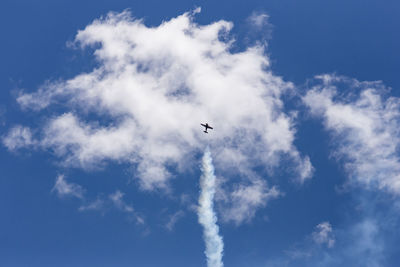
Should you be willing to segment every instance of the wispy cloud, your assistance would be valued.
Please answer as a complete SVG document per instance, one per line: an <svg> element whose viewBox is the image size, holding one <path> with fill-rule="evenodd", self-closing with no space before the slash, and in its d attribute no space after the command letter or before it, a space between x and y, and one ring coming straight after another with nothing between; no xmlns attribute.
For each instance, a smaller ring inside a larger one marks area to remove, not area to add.
<svg viewBox="0 0 400 267"><path fill-rule="evenodd" d="M246 35L245 41L251 45L263 43L266 44L268 40L272 39L272 35L274 27L270 22L270 17L267 13L260 11L254 11L246 20L246 30L245 37Z"/></svg>
<svg viewBox="0 0 400 267"><path fill-rule="evenodd" d="M120 192L122 191L117 190L117 191L109 196L110 199L115 206L122 211L130 213L134 212L134 210L132 206L126 203L123 199L124 193Z"/></svg>
<svg viewBox="0 0 400 267"><path fill-rule="evenodd" d="M268 19L269 19L269 15L265 13L257 12L253 12L249 18L248 17L248 21L254 25L254 26L258 27L262 27L269 24Z"/></svg>
<svg viewBox="0 0 400 267"><path fill-rule="evenodd" d="M125 194L118 190L113 193L109 195L109 199L110 199L112 204L118 209L126 213L130 214L130 218L134 220L137 224L139 224L143 225L145 222L144 217L140 215L134 210L133 206L127 203L123 200L123 198Z"/></svg>
<svg viewBox="0 0 400 267"><path fill-rule="evenodd" d="M241 185L236 188L232 191L224 194L222 203L223 201L221 212L224 221L231 221L237 225L243 222L248 222L254 217L256 212L258 208L263 207L271 200L276 198L282 195L282 194L276 187L268 188L265 182L261 180L257 180L250 184L245 186Z"/></svg>
<svg viewBox="0 0 400 267"><path fill-rule="evenodd" d="M332 248L334 246L335 242L335 237L334 237L331 224L328 222L322 222L316 226L316 228L312 235L313 240L318 244L326 244L328 248Z"/></svg>
<svg viewBox="0 0 400 267"><path fill-rule="evenodd" d="M56 181L54 186L51 192L55 192L59 197L66 197L71 196L76 197L82 199L84 196L84 190L80 185L72 183L68 183L66 180L64 175L59 175L56 179Z"/></svg>
<svg viewBox="0 0 400 267"><path fill-rule="evenodd" d="M181 210L178 211L169 216L168 221L165 226L167 230L172 231L174 228L176 224L180 219L184 217L184 212Z"/></svg>
<svg viewBox="0 0 400 267"><path fill-rule="evenodd" d="M3 144L11 151L18 149L22 147L30 147L36 144L36 141L33 139L32 134L30 128L19 125L18 126L14 126L9 132L7 135L2 138Z"/></svg>
<svg viewBox="0 0 400 267"><path fill-rule="evenodd" d="M99 211L103 210L105 203L105 201L99 198L97 198L97 199L87 204L82 205L77 209L80 211Z"/></svg>
<svg viewBox="0 0 400 267"><path fill-rule="evenodd" d="M364 266L373 267L384 266L385 252L385 247L380 236L381 234L379 227L373 220L365 219L354 225L348 226L339 230L338 242L340 243L340 246L329 246L329 239L319 239L318 243L313 237L313 243L305 242L301 242L294 247L286 251L284 256L268 260L264 266L267 267L276 267L283 266L287 267L308 266L330 267L341 266ZM321 240L328 240L327 242ZM327 246L320 246L324 244ZM318 230L312 234L318 232Z"/></svg>
<svg viewBox="0 0 400 267"><path fill-rule="evenodd" d="M128 214L130 220L134 220L138 224L144 224L145 222L144 218L139 213L134 210L133 206L124 201L124 193L119 190L117 190L106 198L99 196L93 201L91 201L85 197L85 189L80 185L73 183L67 182L67 181L64 175L59 175L56 179L55 184L51 191L56 193L58 197L62 198L67 197L75 197L80 199L82 204L79 206L78 211L82 212L91 211L99 211L103 213L111 208L115 208L123 212Z"/></svg>
<svg viewBox="0 0 400 267"><path fill-rule="evenodd" d="M324 75L317 77L321 82L313 87L303 99L313 115L323 119L325 128L332 134L334 141L332 145L334 156L342 162L352 181L373 189L379 189L400 195L400 159L398 152L400 141L400 99L395 97L384 97L388 90L381 82L360 82L356 80L332 75ZM350 93L339 93L339 88Z"/></svg>

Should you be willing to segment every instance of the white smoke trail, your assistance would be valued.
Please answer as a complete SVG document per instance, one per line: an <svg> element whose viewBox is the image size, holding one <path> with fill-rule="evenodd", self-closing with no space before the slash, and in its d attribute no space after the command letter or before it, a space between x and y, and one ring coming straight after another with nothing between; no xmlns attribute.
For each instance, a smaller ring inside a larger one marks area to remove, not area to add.
<svg viewBox="0 0 400 267"><path fill-rule="evenodd" d="M202 159L202 174L200 182L201 190L199 200L198 214L199 222L203 227L203 232L206 248L205 252L207 259L207 267L222 267L223 243L222 237L219 234L219 228L217 224L217 218L213 208L213 201L215 193L215 178L211 155L209 148L207 148Z"/></svg>

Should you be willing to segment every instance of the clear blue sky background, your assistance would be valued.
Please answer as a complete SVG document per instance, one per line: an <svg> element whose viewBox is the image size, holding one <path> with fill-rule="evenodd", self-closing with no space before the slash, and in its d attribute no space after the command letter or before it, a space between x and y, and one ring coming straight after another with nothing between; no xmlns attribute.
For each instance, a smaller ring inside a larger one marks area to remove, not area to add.
<svg viewBox="0 0 400 267"><path fill-rule="evenodd" d="M302 89L315 74L336 73L363 81L382 80L385 85L392 88L391 95L400 97L400 34L400 5L399 1L358 0L316 1L275 0L267 1L121 1L53 1L45 0L39 1L3 0L0 4L0 123L2 136L15 124L33 125L41 122L43 113L24 112L15 101L17 89L34 91L48 79L67 79L83 71L90 71L95 62L89 52L67 48L66 43L73 40L77 31L109 11L122 11L129 8L135 17L144 19L146 25L155 25L201 5L202 12L196 15L196 23L205 24L222 19L235 23L232 33L237 40L235 49L244 49L247 44L266 37L261 33L249 36L245 20L255 11L267 13L273 26L271 35L268 39L268 54L272 62L272 71ZM169 215L181 209L179 202L158 192L143 192L133 183L129 183L129 165L111 163L101 169L88 171L62 167L50 153L37 150L22 149L16 152L9 152L4 146L0 146L0 266L186 266L206 266L202 232L195 213L187 210L171 232L164 228ZM400 261L399 240L399 218L391 204L397 200L395 196L357 188L343 191L339 190L348 179L342 167L331 155L329 134L322 128L322 121L308 117L304 109L289 101L288 109L300 109L298 127L295 144L302 153L309 155L315 169L314 177L302 186L292 183L287 174L274 177L285 194L258 211L253 221L239 226L227 223L219 225L225 243L224 266L324 266L325 256L337 258L342 266L367 266L365 254L351 251L365 241L356 241L357 231L350 230L366 218L372 218L378 221L391 221L390 225L379 225L377 240L385 244L385 251L375 254L383 257L381 266L397 266ZM64 172L71 181L87 188L87 195L94 200L98 194L108 195L118 189L125 192L125 201L146 217L146 225L137 225L124 213L111 208L103 212L79 212L80 200L69 198L60 199L52 192L55 176ZM316 225L328 220L335 230L336 244L332 249L317 247L312 243L310 236ZM192 199L197 199L200 170L195 170L189 175L178 175L173 181L173 189L189 192ZM296 259L294 251L305 254Z"/></svg>

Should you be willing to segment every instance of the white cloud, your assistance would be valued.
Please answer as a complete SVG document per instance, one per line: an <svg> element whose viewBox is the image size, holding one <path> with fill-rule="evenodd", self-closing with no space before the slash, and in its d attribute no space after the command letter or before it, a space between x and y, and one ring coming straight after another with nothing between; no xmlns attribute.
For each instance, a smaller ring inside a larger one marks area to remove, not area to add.
<svg viewBox="0 0 400 267"><path fill-rule="evenodd" d="M326 244L327 248L331 248L333 247L335 243L335 239L332 232L332 227L330 223L328 222L322 222L316 226L316 228L312 235L313 240L318 244Z"/></svg>
<svg viewBox="0 0 400 267"><path fill-rule="evenodd" d="M81 186L77 184L67 182L64 175L59 175L56 179L55 184L51 192L54 192L61 198L70 196L75 197L80 199L83 204L77 210L81 212L90 211L99 211L104 212L111 207L117 208L119 210L125 213L129 214L129 220L135 221L138 224L143 225L145 222L144 218L139 213L134 210L133 206L125 202L123 198L125 194L118 190L111 194L106 198L99 196L93 201L88 201L84 195L86 190ZM176 222L171 222L171 230L173 225ZM175 218L176 220L180 218Z"/></svg>
<svg viewBox="0 0 400 267"><path fill-rule="evenodd" d="M103 209L104 207L104 200L97 198L96 200L85 205L81 205L78 209L80 211L98 211Z"/></svg>
<svg viewBox="0 0 400 267"><path fill-rule="evenodd" d="M267 184L261 180L258 180L253 183L246 185L240 185L233 189L233 191L226 194L224 197L221 212L222 212L222 219L225 221L230 221L239 224L243 222L249 222L254 216L258 208L263 207L267 204L268 201L274 199L278 197L282 194L276 187L269 188L265 185Z"/></svg>
<svg viewBox="0 0 400 267"><path fill-rule="evenodd" d="M56 181L54 187L53 186L52 192L56 192L56 194L60 197L64 197L71 196L76 197L81 199L83 198L84 190L80 185L72 183L68 183L65 178L64 175L59 175L56 179Z"/></svg>
<svg viewBox="0 0 400 267"><path fill-rule="evenodd" d="M247 19L247 23L248 27L246 34L247 34L247 41L250 42L255 39L257 43L268 41L266 40L271 39L274 26L269 22L270 16L266 13L258 11L254 11Z"/></svg>
<svg viewBox="0 0 400 267"><path fill-rule="evenodd" d="M255 26L255 27L260 28L267 26L271 26L269 23L269 15L265 13L259 12L253 12L249 18L248 17L248 22Z"/></svg>
<svg viewBox="0 0 400 267"><path fill-rule="evenodd" d="M122 211L129 213L135 212L134 211L133 207L125 202L124 201L123 199L124 193L120 192L122 191L117 190L117 191L109 196L110 199L115 206L116 207Z"/></svg>
<svg viewBox="0 0 400 267"><path fill-rule="evenodd" d="M353 226L352 233L354 235L355 243L351 249L349 249L348 254L359 255L367 262L367 266L375 267L382 266L385 256L385 243L383 242L383 238L381 234L381 230L379 225L374 219L368 218Z"/></svg>
<svg viewBox="0 0 400 267"><path fill-rule="evenodd" d="M319 224L312 235L312 243L307 242L299 242L290 249L286 251L285 256L268 260L264 266L272 267L273 266L319 266L323 267L344 266L366 266L370 267L387 266L387 260L394 252L389 247L394 245L392 238L393 228L387 232L388 236L385 235L381 225L387 222L378 223L377 220L369 218L362 218L359 222L333 230L337 234L337 238L332 235L333 231L331 225L326 222Z"/></svg>
<svg viewBox="0 0 400 267"><path fill-rule="evenodd" d="M145 222L144 217L135 211L132 205L130 205L123 200L123 198L125 194L118 190L108 196L114 206L121 211L130 214L130 219L141 225L145 224Z"/></svg>
<svg viewBox="0 0 400 267"><path fill-rule="evenodd" d="M22 126L18 125L18 126L13 127L9 132L7 136L3 137L3 144L11 151L18 149L22 147L27 147L35 145L36 142L33 140L31 132L29 128L27 127Z"/></svg>
<svg viewBox="0 0 400 267"><path fill-rule="evenodd" d="M400 99L395 97L384 98L384 93L388 90L379 82L361 82L331 75L317 77L323 82L311 89L303 99L310 108L312 114L323 118L325 127L331 132L334 139L334 156L344 162L345 168L352 180L368 187L380 189L400 194L400 160L398 151L400 142ZM345 96L338 93L338 86L347 86L353 91Z"/></svg>
<svg viewBox="0 0 400 267"><path fill-rule="evenodd" d="M156 27L148 27L140 20L133 20L129 12L109 13L105 18L96 20L77 34L75 43L83 48L91 47L99 65L90 72L80 74L68 80L44 84L36 93L20 95L17 100L23 108L43 109L61 102L71 110L50 119L41 132L42 138L36 141L41 148L51 150L67 164L87 168L109 160L132 163L136 169L135 177L139 182L142 189L151 190L158 188L168 189L168 180L172 177L171 170L184 170L195 165L191 158L208 143L214 152L216 169L222 174L238 173L243 176L236 186L239 191L231 198L238 201L242 191L254 190L253 184L262 185L261 202L266 200L265 193L270 190L261 177L247 177L253 168L262 166L269 171L278 165L284 155L292 161L301 182L311 177L313 169L307 156L303 158L293 144L295 132L291 118L283 112L282 94L294 86L271 73L268 68L269 62L262 45L256 45L238 53L229 52L233 40L223 41L220 37L228 34L234 24L222 20L206 25L199 25L193 22L192 14L196 12L186 13L163 23ZM201 131L200 122L207 122L214 126L212 133L206 135ZM255 208L264 205L259 201L247 201ZM14 139L11 132L7 138Z"/></svg>

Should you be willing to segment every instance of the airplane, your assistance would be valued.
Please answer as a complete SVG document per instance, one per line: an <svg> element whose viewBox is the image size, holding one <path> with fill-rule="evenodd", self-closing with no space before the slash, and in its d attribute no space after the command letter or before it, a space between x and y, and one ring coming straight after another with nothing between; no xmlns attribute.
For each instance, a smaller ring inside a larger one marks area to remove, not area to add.
<svg viewBox="0 0 400 267"><path fill-rule="evenodd" d="M208 133L207 129L213 129L213 127L209 126L208 123L204 124L201 123L202 126L206 128L205 129L204 133Z"/></svg>

